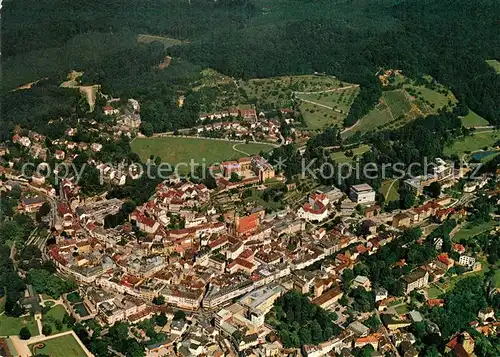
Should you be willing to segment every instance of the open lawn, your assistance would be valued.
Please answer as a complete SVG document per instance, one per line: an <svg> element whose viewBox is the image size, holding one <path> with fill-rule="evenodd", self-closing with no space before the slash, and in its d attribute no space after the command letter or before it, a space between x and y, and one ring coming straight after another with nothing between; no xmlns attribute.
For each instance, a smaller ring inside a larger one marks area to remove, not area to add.
<svg viewBox="0 0 500 357"><path fill-rule="evenodd" d="M272 149L273 148L272 146L268 144L262 143L249 142L248 144L246 143L238 143L234 145L234 148L241 151L245 152L249 155L253 155L254 154L259 153L262 151L266 152Z"/></svg>
<svg viewBox="0 0 500 357"><path fill-rule="evenodd" d="M300 103L300 110L305 120L307 125L307 129L312 130L322 129L328 126L337 125L342 126L343 122L345 116L331 109L325 108L311 103L305 102Z"/></svg>
<svg viewBox="0 0 500 357"><path fill-rule="evenodd" d="M343 134L344 136L348 136L352 135L357 132L365 133L376 129L380 127L383 127L394 119L390 110L386 105L378 105L366 115L360 119L359 123L353 129L348 131Z"/></svg>
<svg viewBox="0 0 500 357"><path fill-rule="evenodd" d="M57 320L62 321L64 316L66 312L65 308L61 305L57 305L53 307L42 317L43 324L50 324L52 327L52 334L54 334L70 330L70 328L66 325L64 323L61 330L57 330L55 323L47 322L47 317L51 318L51 321L55 321Z"/></svg>
<svg viewBox="0 0 500 357"><path fill-rule="evenodd" d="M238 86L246 95L249 100L256 103L258 107L264 108L268 107L273 109L277 106L286 107L292 105L292 94L295 92L316 92L334 89L351 85L350 83L342 82L336 78L331 76L313 75L299 75L297 76L286 76L256 79L251 79L246 81L240 80Z"/></svg>
<svg viewBox="0 0 500 357"><path fill-rule="evenodd" d="M0 316L0 336L18 335L21 328L25 326L30 330L33 337L39 334L38 329L34 320L33 316L26 316L17 318L8 316L4 314Z"/></svg>
<svg viewBox="0 0 500 357"><path fill-rule="evenodd" d="M393 180L385 180L381 185L379 192L384 195L385 198L387 202L391 201L395 201L399 200L399 193L398 193L400 181L395 181L393 185Z"/></svg>
<svg viewBox="0 0 500 357"><path fill-rule="evenodd" d="M467 127L484 126L488 126L489 122L471 110L469 110L469 113L465 116L461 118L463 126Z"/></svg>
<svg viewBox="0 0 500 357"><path fill-rule="evenodd" d="M349 110L359 91L358 87L344 88L339 88L338 90L326 92L322 92L311 94L296 94L297 99L305 100L336 109L344 113L348 113Z"/></svg>
<svg viewBox="0 0 500 357"><path fill-rule="evenodd" d="M61 305L57 305L53 307L52 307L46 315L47 316L49 316L57 320L62 320L62 319L66 312L65 308Z"/></svg>
<svg viewBox="0 0 500 357"><path fill-rule="evenodd" d="M399 314L405 314L408 310L407 305L405 304L401 305L400 305L396 307L395 306L395 311Z"/></svg>
<svg viewBox="0 0 500 357"><path fill-rule="evenodd" d="M495 269L495 274L493 278L495 283L495 286L498 290L500 287L500 269L496 268L498 269Z"/></svg>
<svg viewBox="0 0 500 357"><path fill-rule="evenodd" d="M496 132L488 131L486 132L476 132L472 135L464 138L459 139L453 143L453 145L446 147L444 151L445 155L451 155L455 154L460 156L467 152L473 152L481 149L484 147L488 147L500 140L500 134Z"/></svg>
<svg viewBox="0 0 500 357"><path fill-rule="evenodd" d="M360 156L369 151L370 147L367 145L362 145L358 147L351 149L350 149L354 155L351 157L345 156L345 152L349 150L344 151L334 152L330 155L332 159L336 161L338 163L343 163L352 161L355 156Z"/></svg>
<svg viewBox="0 0 500 357"><path fill-rule="evenodd" d="M36 354L41 354L48 355L52 357L86 357L86 354L72 334L62 336L42 341L45 347L41 348L36 348ZM33 347L38 344L29 345L30 350L33 351Z"/></svg>
<svg viewBox="0 0 500 357"><path fill-rule="evenodd" d="M486 61L490 66L496 70L496 72L500 74L500 61L496 60L497 59L494 59L490 60L486 60Z"/></svg>
<svg viewBox="0 0 500 357"><path fill-rule="evenodd" d="M434 112L433 108L434 109L445 107L450 101L454 104L456 103L456 99L451 92L444 94L436 90L431 89L423 86L419 86L414 88L415 89L419 98L424 104L431 108L425 108L428 110L424 110L424 113Z"/></svg>
<svg viewBox="0 0 500 357"><path fill-rule="evenodd" d="M203 139L176 137L156 137L152 138L137 138L131 144L132 150L140 156L142 160L147 160L151 155L158 156L166 163L174 165L180 163L189 163L193 159L195 164L199 164L203 163L203 159L208 164L234 159L268 150L272 150L273 146L271 145L259 143L251 143L247 144L220 140ZM243 153L235 151L233 147L243 152Z"/></svg>
<svg viewBox="0 0 500 357"><path fill-rule="evenodd" d="M452 240L456 242L458 242L462 240L463 239L467 239L474 236L484 232L490 231L497 223L496 221L492 220L493 221L483 223L478 225L467 225L463 227L454 235Z"/></svg>
<svg viewBox="0 0 500 357"><path fill-rule="evenodd" d="M433 285L430 285L428 289L427 288L428 297L431 299L436 299L443 294L443 291Z"/></svg>

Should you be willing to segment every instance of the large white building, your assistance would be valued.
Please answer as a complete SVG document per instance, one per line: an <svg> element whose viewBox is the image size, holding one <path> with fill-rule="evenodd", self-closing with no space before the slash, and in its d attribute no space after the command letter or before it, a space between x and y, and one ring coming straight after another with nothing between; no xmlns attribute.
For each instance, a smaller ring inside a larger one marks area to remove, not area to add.
<svg viewBox="0 0 500 357"><path fill-rule="evenodd" d="M375 192L371 186L367 184L358 184L360 185L355 185L350 188L350 192L349 196L352 201L359 204L363 204L374 203L375 201Z"/></svg>
<svg viewBox="0 0 500 357"><path fill-rule="evenodd" d="M461 255L459 259L459 264L463 266L465 266L471 268L475 265L476 261L477 260L473 257L468 256L464 255Z"/></svg>

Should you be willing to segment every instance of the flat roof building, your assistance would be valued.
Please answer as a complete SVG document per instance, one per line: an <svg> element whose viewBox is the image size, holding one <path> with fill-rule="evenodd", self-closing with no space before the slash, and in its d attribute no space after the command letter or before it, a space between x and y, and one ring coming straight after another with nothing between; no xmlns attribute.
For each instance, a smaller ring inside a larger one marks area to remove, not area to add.
<svg viewBox="0 0 500 357"><path fill-rule="evenodd" d="M375 201L375 192L371 186L365 183L366 184L361 184L355 185L350 188L350 192L349 196L353 202L360 204L374 203Z"/></svg>

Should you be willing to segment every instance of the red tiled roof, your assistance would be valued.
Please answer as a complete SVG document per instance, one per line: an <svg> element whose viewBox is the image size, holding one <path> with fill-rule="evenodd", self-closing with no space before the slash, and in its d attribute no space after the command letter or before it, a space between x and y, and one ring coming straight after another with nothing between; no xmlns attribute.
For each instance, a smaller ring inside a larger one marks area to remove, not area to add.
<svg viewBox="0 0 500 357"><path fill-rule="evenodd" d="M313 214L321 214L325 212L326 208L326 206L321 203L322 202L316 201L314 205L314 206L309 203L304 204L303 207L304 211L309 212Z"/></svg>
<svg viewBox="0 0 500 357"><path fill-rule="evenodd" d="M447 253L441 253L437 258L440 262L446 265L449 265L451 263L450 261Z"/></svg>
<svg viewBox="0 0 500 357"><path fill-rule="evenodd" d="M255 213L248 216L240 218L239 221L238 229L238 233L243 234L251 231L257 228L259 224L259 214Z"/></svg>
<svg viewBox="0 0 500 357"><path fill-rule="evenodd" d="M239 258L246 259L247 259L253 256L254 254L253 250L249 248L247 249L240 254Z"/></svg>
<svg viewBox="0 0 500 357"><path fill-rule="evenodd" d="M428 301L427 299L427 304L429 307L438 306L443 306L445 302L444 299L429 299Z"/></svg>
<svg viewBox="0 0 500 357"><path fill-rule="evenodd" d="M224 244L224 243L228 242L228 240L227 236L224 235L220 237L213 241L209 242L209 244L208 244L211 249L213 249Z"/></svg>
<svg viewBox="0 0 500 357"><path fill-rule="evenodd" d="M240 266L248 269L252 269L254 266L254 264L249 262L245 260L240 258L236 258L234 261L229 264L229 268L231 268L235 266L235 265L239 265Z"/></svg>

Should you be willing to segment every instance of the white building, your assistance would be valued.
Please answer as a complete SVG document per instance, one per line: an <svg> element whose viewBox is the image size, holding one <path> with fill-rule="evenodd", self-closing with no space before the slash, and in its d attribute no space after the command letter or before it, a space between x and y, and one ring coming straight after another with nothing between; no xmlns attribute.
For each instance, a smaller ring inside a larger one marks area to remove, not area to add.
<svg viewBox="0 0 500 357"><path fill-rule="evenodd" d="M471 268L475 265L476 261L477 260L473 257L468 256L464 255L461 255L459 259L459 264L463 266L465 266Z"/></svg>
<svg viewBox="0 0 500 357"><path fill-rule="evenodd" d="M375 192L371 186L367 184L358 184L360 185L355 185L351 187L349 196L353 202L354 202L358 204L363 204L374 203L375 201Z"/></svg>

